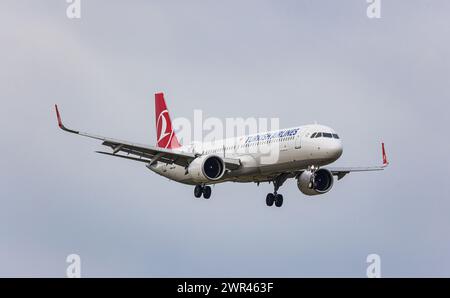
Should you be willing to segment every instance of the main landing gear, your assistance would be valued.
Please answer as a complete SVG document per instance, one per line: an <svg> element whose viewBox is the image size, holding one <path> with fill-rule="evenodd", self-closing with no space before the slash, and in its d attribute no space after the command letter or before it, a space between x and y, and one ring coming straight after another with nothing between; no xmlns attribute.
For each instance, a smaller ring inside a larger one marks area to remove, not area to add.
<svg viewBox="0 0 450 298"><path fill-rule="evenodd" d="M268 193L266 197L266 205L269 206L273 206L274 202L276 207L281 207L283 203L283 197L281 194L273 193Z"/></svg>
<svg viewBox="0 0 450 298"><path fill-rule="evenodd" d="M202 195L203 194L204 199L209 199L211 196L212 191L210 186L208 186L196 185L194 189L194 195L196 198L200 198Z"/></svg>
<svg viewBox="0 0 450 298"><path fill-rule="evenodd" d="M277 207L281 207L283 203L283 197L282 195L277 193L278 190L286 180L288 175L286 174L280 174L280 175L276 177L273 181L274 187L274 192L272 193L268 193L266 197L266 205L270 207L271 206L275 205Z"/></svg>

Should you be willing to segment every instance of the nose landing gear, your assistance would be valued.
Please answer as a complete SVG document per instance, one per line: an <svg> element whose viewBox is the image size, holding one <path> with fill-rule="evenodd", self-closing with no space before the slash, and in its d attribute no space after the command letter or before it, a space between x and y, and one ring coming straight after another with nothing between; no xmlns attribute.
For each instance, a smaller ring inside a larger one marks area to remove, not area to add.
<svg viewBox="0 0 450 298"><path fill-rule="evenodd" d="M315 176L315 172L320 168L318 167L313 165L309 167L308 166L308 170L312 172L312 174L310 180L308 184L308 188L311 189L315 188L316 186Z"/></svg>

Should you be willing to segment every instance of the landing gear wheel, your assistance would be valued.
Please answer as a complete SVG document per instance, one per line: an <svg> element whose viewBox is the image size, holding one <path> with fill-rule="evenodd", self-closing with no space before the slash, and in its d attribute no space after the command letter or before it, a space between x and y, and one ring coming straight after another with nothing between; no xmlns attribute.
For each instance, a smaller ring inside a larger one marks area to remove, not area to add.
<svg viewBox="0 0 450 298"><path fill-rule="evenodd" d="M266 197L266 205L270 207L271 206L273 206L275 197L272 193L268 193Z"/></svg>
<svg viewBox="0 0 450 298"><path fill-rule="evenodd" d="M194 195L196 198L200 198L203 192L203 187L200 185L196 185L194 189Z"/></svg>
<svg viewBox="0 0 450 298"><path fill-rule="evenodd" d="M283 203L283 196L281 194L277 194L275 197L275 206L277 207L281 207Z"/></svg>
<svg viewBox="0 0 450 298"><path fill-rule="evenodd" d="M211 195L211 193L212 191L210 186L205 186L203 189L203 195L204 199L209 199Z"/></svg>

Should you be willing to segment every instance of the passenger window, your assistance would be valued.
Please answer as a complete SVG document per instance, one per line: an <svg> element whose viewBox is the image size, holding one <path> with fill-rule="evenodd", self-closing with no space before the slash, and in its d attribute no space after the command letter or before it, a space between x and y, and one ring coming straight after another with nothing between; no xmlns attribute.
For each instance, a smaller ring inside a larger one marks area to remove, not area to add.
<svg viewBox="0 0 450 298"><path fill-rule="evenodd" d="M327 138L332 138L332 134L330 133L323 133L323 136Z"/></svg>
<svg viewBox="0 0 450 298"><path fill-rule="evenodd" d="M339 136L337 134L333 134L333 138L338 139L339 139Z"/></svg>

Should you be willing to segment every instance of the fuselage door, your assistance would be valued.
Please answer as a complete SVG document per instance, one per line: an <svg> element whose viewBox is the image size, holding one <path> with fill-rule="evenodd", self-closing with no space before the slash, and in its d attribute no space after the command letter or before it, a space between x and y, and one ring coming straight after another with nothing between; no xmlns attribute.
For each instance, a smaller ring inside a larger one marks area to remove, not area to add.
<svg viewBox="0 0 450 298"><path fill-rule="evenodd" d="M301 135L300 133L296 135L295 138L295 149L300 149L301 147Z"/></svg>

